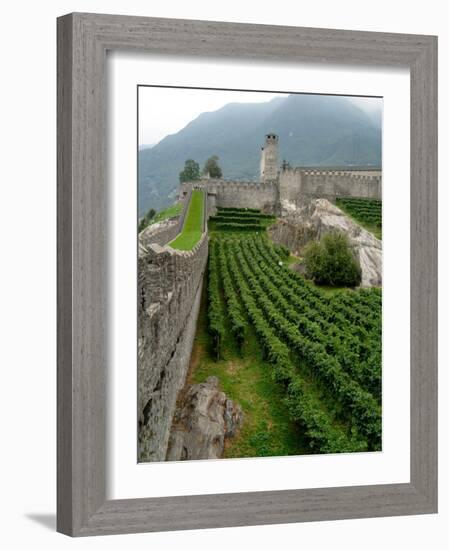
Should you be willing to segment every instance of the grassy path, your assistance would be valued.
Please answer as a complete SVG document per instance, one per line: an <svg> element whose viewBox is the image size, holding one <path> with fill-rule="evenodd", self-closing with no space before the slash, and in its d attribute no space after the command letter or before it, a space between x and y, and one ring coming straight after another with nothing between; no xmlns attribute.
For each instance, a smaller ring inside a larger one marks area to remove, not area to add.
<svg viewBox="0 0 449 550"><path fill-rule="evenodd" d="M180 250L191 250L197 243L201 237L204 213L204 192L200 190L193 190L189 204L187 213L182 230L176 238L169 243L169 247Z"/></svg>

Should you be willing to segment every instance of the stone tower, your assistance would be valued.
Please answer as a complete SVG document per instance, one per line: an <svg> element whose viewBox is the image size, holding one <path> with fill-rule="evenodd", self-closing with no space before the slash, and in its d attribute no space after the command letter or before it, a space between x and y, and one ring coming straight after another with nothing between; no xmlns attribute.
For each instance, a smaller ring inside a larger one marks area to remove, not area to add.
<svg viewBox="0 0 449 550"><path fill-rule="evenodd" d="M279 168L278 161L278 136L273 133L265 135L265 146L262 147L260 168L260 179L262 183L276 181L278 178L278 172Z"/></svg>

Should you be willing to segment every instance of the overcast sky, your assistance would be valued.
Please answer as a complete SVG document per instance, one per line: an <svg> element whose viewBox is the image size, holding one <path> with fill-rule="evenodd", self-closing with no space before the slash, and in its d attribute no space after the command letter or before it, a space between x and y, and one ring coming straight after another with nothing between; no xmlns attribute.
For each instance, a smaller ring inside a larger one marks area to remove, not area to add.
<svg viewBox="0 0 449 550"><path fill-rule="evenodd" d="M147 87L139 87L139 145L154 145L170 134L175 134L201 113L218 110L228 103L235 102L245 103L266 102L272 99L286 94L259 92L245 92L213 90ZM382 100L378 98L363 98L355 97L350 99L357 105L368 112L377 111L381 109Z"/></svg>

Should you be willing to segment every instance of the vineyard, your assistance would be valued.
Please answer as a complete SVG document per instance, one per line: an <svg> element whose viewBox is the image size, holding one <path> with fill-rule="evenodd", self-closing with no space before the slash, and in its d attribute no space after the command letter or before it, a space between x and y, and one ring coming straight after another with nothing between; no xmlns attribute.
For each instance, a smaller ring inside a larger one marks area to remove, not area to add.
<svg viewBox="0 0 449 550"><path fill-rule="evenodd" d="M381 450L381 291L377 289L343 291L330 295L324 293L285 265L286 250L271 244L264 231L251 232L241 228L256 225L260 229L270 219L256 211L220 210L212 220L216 232L210 242L207 290L207 311L209 351L217 365L227 357L225 342L232 338L237 355L244 361L248 342L254 337L262 357L262 365L275 385L289 420L304 437L305 452L328 453ZM228 229L228 224L235 224L234 233ZM257 220L252 222L241 221L250 218Z"/></svg>
<svg viewBox="0 0 449 550"><path fill-rule="evenodd" d="M338 198L336 201L337 206L339 207L348 214L369 231L373 233L376 237L381 238L382 220L382 202L379 200L355 198Z"/></svg>
<svg viewBox="0 0 449 550"><path fill-rule="evenodd" d="M275 220L275 217L271 215L262 213L258 210L249 208L218 208L217 215L209 217L209 228L213 231L233 231L231 232L263 231L271 223Z"/></svg>

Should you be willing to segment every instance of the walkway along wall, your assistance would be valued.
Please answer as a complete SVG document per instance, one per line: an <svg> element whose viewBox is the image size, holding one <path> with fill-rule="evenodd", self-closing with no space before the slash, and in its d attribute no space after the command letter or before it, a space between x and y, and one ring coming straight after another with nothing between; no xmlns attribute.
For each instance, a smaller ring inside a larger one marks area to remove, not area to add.
<svg viewBox="0 0 449 550"><path fill-rule="evenodd" d="M183 387L189 364L199 309L203 280L208 254L208 241L207 228L203 222L203 233L200 240L191 251L181 251L154 243L144 245L139 243L138 268L138 395L139 429L139 461L164 461L166 457L167 445L178 392Z"/></svg>

